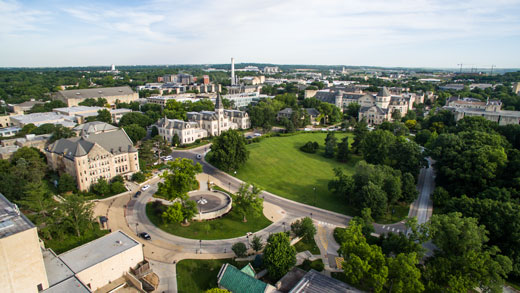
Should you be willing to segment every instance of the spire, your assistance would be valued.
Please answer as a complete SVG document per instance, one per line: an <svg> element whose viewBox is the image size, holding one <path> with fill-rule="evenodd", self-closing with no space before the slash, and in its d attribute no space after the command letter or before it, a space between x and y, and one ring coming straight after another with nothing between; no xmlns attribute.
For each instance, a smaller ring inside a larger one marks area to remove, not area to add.
<svg viewBox="0 0 520 293"><path fill-rule="evenodd" d="M218 93L217 91L217 96L215 106L215 110L217 110L224 109L221 96L219 91Z"/></svg>
<svg viewBox="0 0 520 293"><path fill-rule="evenodd" d="M390 93L386 87L387 86L383 86L381 90L379 91L378 96L385 97L392 95Z"/></svg>

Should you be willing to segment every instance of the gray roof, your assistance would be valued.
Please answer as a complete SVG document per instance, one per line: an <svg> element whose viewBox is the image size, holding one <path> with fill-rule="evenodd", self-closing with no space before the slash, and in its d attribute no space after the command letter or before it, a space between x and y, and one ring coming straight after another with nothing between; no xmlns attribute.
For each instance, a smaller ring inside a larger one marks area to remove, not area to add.
<svg viewBox="0 0 520 293"><path fill-rule="evenodd" d="M113 130L117 130L118 128L110 124L103 122L97 121L93 121L95 122L91 122L79 125L74 128L74 130L79 131L81 131L81 135L98 133L103 132L111 131Z"/></svg>
<svg viewBox="0 0 520 293"><path fill-rule="evenodd" d="M295 287L290 290L289 293L298 293L302 292L309 293L321 293L325 292L329 293L340 292L363 292L342 282L333 278L324 275L312 269L298 282L298 283Z"/></svg>
<svg viewBox="0 0 520 293"><path fill-rule="evenodd" d="M50 249L46 249L42 251L44 263L48 281L50 286L54 285L73 276L74 276L74 272Z"/></svg>
<svg viewBox="0 0 520 293"><path fill-rule="evenodd" d="M70 293L87 293L91 292L85 285L74 276L73 276L41 292L50 293L61 293L65 292Z"/></svg>
<svg viewBox="0 0 520 293"><path fill-rule="evenodd" d="M229 116L230 117L238 117L242 118L243 117L247 117L247 112L238 110L224 110L225 115Z"/></svg>
<svg viewBox="0 0 520 293"><path fill-rule="evenodd" d="M293 113L293 109L291 108L285 108L281 110L277 113L279 114L286 115L291 115Z"/></svg>
<svg viewBox="0 0 520 293"><path fill-rule="evenodd" d="M219 91L217 94L217 96L215 104L215 110L220 109L224 109L223 102L222 104L222 99Z"/></svg>
<svg viewBox="0 0 520 293"><path fill-rule="evenodd" d="M314 117L315 116L319 116L320 113L317 109L313 108L305 108L305 110L309 115Z"/></svg>
<svg viewBox="0 0 520 293"><path fill-rule="evenodd" d="M112 131L90 134L83 134L79 137L74 137L65 139L61 139L48 146L47 150L54 153L61 154L70 159L82 156L87 155L95 144L97 144L107 151L113 154L130 153L138 151L133 146L132 142L123 129L119 129Z"/></svg>
<svg viewBox="0 0 520 293"><path fill-rule="evenodd" d="M331 104L335 104L336 98L336 94L335 92L327 91L319 91L317 92L316 93L315 98L323 102L329 103Z"/></svg>
<svg viewBox="0 0 520 293"><path fill-rule="evenodd" d="M363 113L371 109L372 108L376 108L377 112L380 114L386 114L388 110L389 109L383 109L378 106L374 105L375 106L365 107L361 107L359 112Z"/></svg>
<svg viewBox="0 0 520 293"><path fill-rule="evenodd" d="M387 97L385 96L390 96L391 94L388 89L387 89L384 85L377 95L378 96Z"/></svg>
<svg viewBox="0 0 520 293"><path fill-rule="evenodd" d="M198 128L198 124L195 122L186 122L182 120L177 119L173 119L163 118L158 121L157 125L162 128L171 129L178 129L180 130L190 128ZM193 112L189 112L192 113L198 114L200 113Z"/></svg>
<svg viewBox="0 0 520 293"><path fill-rule="evenodd" d="M141 244L130 237L126 234L119 230L109 234L59 255L61 259L74 273L78 273L92 266L110 258L136 246L141 245Z"/></svg>
<svg viewBox="0 0 520 293"><path fill-rule="evenodd" d="M135 93L129 86L123 86L121 87L99 88L84 89L78 90L68 90L60 91L55 95L67 99L81 99L106 97L115 96L130 95Z"/></svg>
<svg viewBox="0 0 520 293"><path fill-rule="evenodd" d="M53 109L53 112L62 112L70 114L72 114L76 112L82 112L87 111L96 112L103 109L107 109L106 108L94 106L70 106L72 107L67 107L57 108Z"/></svg>
<svg viewBox="0 0 520 293"><path fill-rule="evenodd" d="M13 107L15 106L23 108L31 108L35 105L40 104L45 104L45 102L39 101L27 101L22 103L16 104L8 104L8 105Z"/></svg>
<svg viewBox="0 0 520 293"><path fill-rule="evenodd" d="M24 216L19 210L17 206L12 203L7 199L0 192L0 239L16 234L35 227L33 223Z"/></svg>

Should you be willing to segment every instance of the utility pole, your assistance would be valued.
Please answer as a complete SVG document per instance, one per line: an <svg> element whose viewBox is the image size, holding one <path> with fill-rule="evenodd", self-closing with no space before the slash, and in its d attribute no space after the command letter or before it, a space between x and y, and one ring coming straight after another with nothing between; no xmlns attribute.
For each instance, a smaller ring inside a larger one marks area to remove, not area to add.
<svg viewBox="0 0 520 293"><path fill-rule="evenodd" d="M497 66L493 64L492 66L491 64L491 68L490 75L492 76L493 75L493 71L494 67L495 67Z"/></svg>
<svg viewBox="0 0 520 293"><path fill-rule="evenodd" d="M459 73L463 72L462 71L462 68L463 64L461 63L456 65L460 66L460 70Z"/></svg>

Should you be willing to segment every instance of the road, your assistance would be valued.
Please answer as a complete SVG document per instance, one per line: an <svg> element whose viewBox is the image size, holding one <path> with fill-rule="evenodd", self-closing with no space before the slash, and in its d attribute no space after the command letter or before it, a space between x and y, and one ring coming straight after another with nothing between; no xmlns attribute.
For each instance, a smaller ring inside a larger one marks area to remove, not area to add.
<svg viewBox="0 0 520 293"><path fill-rule="evenodd" d="M423 224L427 222L431 216L433 211L433 204L430 198L434 188L434 182L435 176L433 168L433 160L428 157L428 168L423 168L420 173L417 186L419 193L419 198L414 202L412 204L409 211L409 217L417 217L418 224Z"/></svg>

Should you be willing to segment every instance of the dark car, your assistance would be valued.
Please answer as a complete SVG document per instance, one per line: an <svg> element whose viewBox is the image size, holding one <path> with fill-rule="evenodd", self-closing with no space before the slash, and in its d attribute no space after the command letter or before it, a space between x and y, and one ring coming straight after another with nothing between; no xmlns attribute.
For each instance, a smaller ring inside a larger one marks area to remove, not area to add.
<svg viewBox="0 0 520 293"><path fill-rule="evenodd" d="M134 198L137 198L139 195L140 197L141 191L137 191L134 196Z"/></svg>
<svg viewBox="0 0 520 293"><path fill-rule="evenodd" d="M139 236L144 239L147 240L151 240L151 236L147 233L146 232L142 232L138 234L140 235Z"/></svg>

